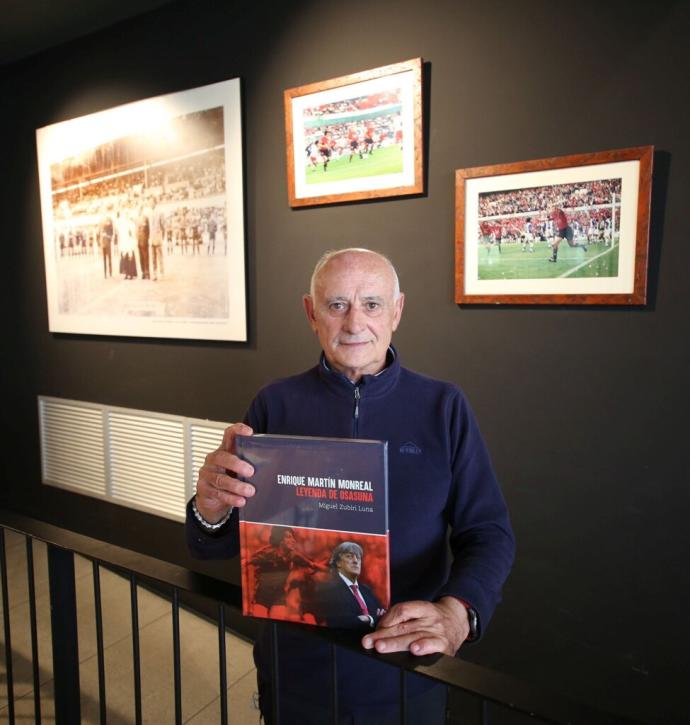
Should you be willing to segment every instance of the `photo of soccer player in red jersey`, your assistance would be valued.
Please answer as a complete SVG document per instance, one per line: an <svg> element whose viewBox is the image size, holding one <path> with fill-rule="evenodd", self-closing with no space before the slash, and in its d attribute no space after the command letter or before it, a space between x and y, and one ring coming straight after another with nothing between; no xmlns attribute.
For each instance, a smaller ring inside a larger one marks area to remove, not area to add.
<svg viewBox="0 0 690 725"><path fill-rule="evenodd" d="M612 236L614 243L605 246L603 238L588 238L587 231L592 225L601 222L615 225L620 213L622 179L612 178L569 184L562 184L484 193L479 194L478 241L482 249L478 256L478 279L537 279L577 273L581 276L614 277L618 274L618 231ZM500 261L490 255L494 246L502 253ZM564 239L569 253L558 252ZM542 255L532 254L541 251Z"/></svg>
<svg viewBox="0 0 690 725"><path fill-rule="evenodd" d="M646 298L646 289L653 146L641 147L492 165L456 170L455 298L457 303L499 304L642 304Z"/></svg>
<svg viewBox="0 0 690 725"><path fill-rule="evenodd" d="M394 131L401 121L402 103L402 89L396 88L389 91L329 103L304 110L304 136L317 145L321 158L322 170L329 173L328 181L354 179L365 177L401 173L403 168L402 148L394 143ZM325 176L310 174L306 178L307 184L313 185L323 183ZM340 147L349 149L347 156L335 156L335 150ZM377 139L381 139L375 161L371 164Z"/></svg>
<svg viewBox="0 0 690 725"><path fill-rule="evenodd" d="M285 103L288 188L291 207L418 193L423 190L423 174L421 58L286 90L283 95ZM317 164L313 158L313 147L318 150Z"/></svg>

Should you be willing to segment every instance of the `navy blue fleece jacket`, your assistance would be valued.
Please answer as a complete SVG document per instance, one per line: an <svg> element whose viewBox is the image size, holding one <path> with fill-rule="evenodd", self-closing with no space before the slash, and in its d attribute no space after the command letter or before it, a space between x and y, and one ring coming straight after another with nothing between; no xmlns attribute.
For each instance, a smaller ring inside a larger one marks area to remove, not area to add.
<svg viewBox="0 0 690 725"><path fill-rule="evenodd" d="M514 541L507 510L482 438L469 405L458 387L417 374L402 367L392 347L387 368L377 375L366 375L356 384L328 367L323 357L318 365L304 373L274 382L263 388L253 401L244 420L258 433L364 438L388 441L389 469L389 508L392 603L415 599L432 600L450 594L471 604L477 610L481 635L493 613L514 558ZM341 683L340 702L347 702L356 709L358 704L394 702L398 694L397 673L372 672L379 663L343 653L338 662ZM237 552L237 518L235 514L220 535L207 536L188 515L188 541L193 554L203 558L230 556ZM291 641L289 636L279 649L287 671L303 675L314 667L329 670L314 652L319 647ZM269 661L261 640L257 645L257 663L260 668ZM300 692L299 677L289 677L288 691ZM304 696L315 693L313 677L309 676ZM376 691L372 692L370 677L375 677Z"/></svg>

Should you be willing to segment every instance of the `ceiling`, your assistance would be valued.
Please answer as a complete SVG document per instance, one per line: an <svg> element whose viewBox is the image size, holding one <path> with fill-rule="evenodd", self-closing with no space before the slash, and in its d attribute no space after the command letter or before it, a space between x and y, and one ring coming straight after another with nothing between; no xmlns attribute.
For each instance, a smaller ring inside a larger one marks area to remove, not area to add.
<svg viewBox="0 0 690 725"><path fill-rule="evenodd" d="M0 24L0 65L6 65L62 43L72 40L167 4L173 0L0 0L0 10L2 17Z"/></svg>

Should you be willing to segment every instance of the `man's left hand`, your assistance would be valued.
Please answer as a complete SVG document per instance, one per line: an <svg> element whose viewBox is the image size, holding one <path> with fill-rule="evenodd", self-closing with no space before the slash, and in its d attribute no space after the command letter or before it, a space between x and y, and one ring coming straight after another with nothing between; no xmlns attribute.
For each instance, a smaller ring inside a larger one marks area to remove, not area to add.
<svg viewBox="0 0 690 725"><path fill-rule="evenodd" d="M437 602L413 601L396 604L379 620L376 631L368 634L361 641L365 649L375 648L378 653L386 653L408 651L415 655L424 655L438 653L454 656L469 634L470 628L467 610L461 602L453 597L444 597Z"/></svg>

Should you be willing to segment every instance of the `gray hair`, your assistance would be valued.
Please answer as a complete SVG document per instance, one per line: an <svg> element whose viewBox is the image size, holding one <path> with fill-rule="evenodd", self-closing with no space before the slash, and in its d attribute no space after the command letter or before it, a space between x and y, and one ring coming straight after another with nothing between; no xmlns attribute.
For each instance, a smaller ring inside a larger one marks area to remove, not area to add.
<svg viewBox="0 0 690 725"><path fill-rule="evenodd" d="M334 258L341 255L350 253L367 254L371 254L376 256L387 264L393 276L394 282L394 301L400 297L400 285L398 275L394 266L388 257L378 252L364 248L351 247L338 250L330 250L324 253L317 263L312 274L310 284L310 295L313 300L315 296L316 281L323 268Z"/></svg>
<svg viewBox="0 0 690 725"><path fill-rule="evenodd" d="M341 556L347 553L356 554L362 561L363 557L363 548L358 544L353 542L345 541L338 545L333 551L328 564L329 568L335 568Z"/></svg>

